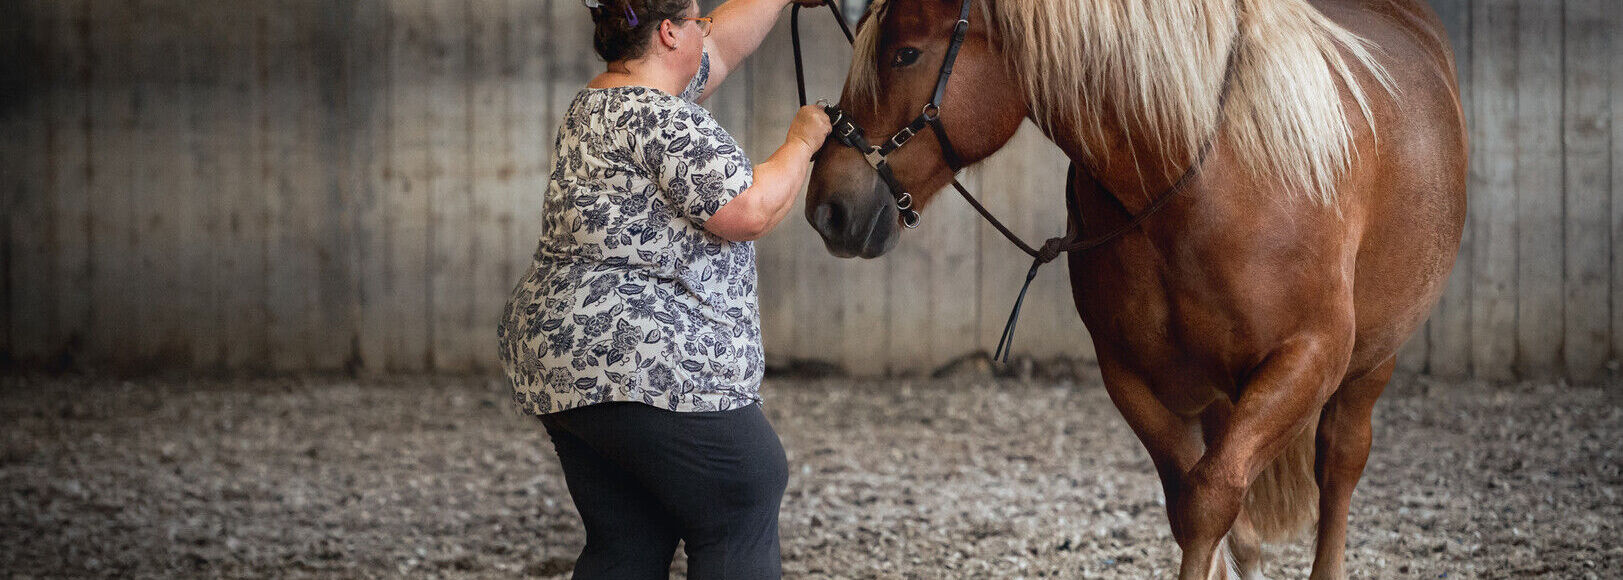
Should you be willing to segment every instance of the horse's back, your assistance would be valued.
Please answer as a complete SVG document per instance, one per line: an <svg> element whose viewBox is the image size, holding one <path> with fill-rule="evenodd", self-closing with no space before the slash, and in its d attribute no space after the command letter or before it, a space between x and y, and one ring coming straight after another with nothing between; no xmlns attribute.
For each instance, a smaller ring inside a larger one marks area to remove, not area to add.
<svg viewBox="0 0 1623 580"><path fill-rule="evenodd" d="M1454 70L1454 58L1446 29L1437 14L1425 0L1313 0L1313 4L1333 20L1364 37L1379 44L1384 31L1403 33L1410 36L1415 51L1423 53L1426 64L1441 65L1450 71ZM1452 83L1453 75L1449 73L1448 77Z"/></svg>
<svg viewBox="0 0 1623 580"><path fill-rule="evenodd" d="M1356 73L1371 98L1375 134L1364 127L1357 139L1360 153L1349 176L1344 206L1350 219L1362 221L1354 288L1358 341L1348 375L1355 378L1390 357L1421 324L1441 294L1455 260L1466 215L1467 136L1459 98L1453 53L1441 21L1423 0L1327 0L1314 4L1334 20L1375 45L1374 57L1390 74L1397 93L1389 97L1367 70Z"/></svg>

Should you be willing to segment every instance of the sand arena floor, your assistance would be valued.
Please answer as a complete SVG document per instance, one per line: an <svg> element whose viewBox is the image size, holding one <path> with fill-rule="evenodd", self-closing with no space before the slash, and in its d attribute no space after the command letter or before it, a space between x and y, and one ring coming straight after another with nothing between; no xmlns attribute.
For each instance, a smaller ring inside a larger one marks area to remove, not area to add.
<svg viewBox="0 0 1623 580"><path fill-rule="evenodd" d="M512 413L500 378L318 378L235 381L155 379L133 381L12 376L0 380L0 577L332 577L565 578L584 539L555 458L539 423ZM764 386L768 413L787 447L792 475L783 507L784 570L789 578L1166 577L1177 562L1151 463L1094 379L1075 381L773 379ZM1583 387L1544 383L1493 385L1399 376L1377 409L1375 450L1354 502L1348 562L1355 577L1493 578L1510 577L1619 578L1623 570L1623 384ZM1306 544L1270 547L1269 577L1304 577L1310 553Z"/></svg>

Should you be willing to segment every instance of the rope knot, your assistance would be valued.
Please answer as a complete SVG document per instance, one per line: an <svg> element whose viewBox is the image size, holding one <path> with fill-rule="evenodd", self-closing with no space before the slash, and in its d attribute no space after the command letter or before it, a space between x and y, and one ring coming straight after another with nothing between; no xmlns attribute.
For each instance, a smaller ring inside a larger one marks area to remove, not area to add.
<svg viewBox="0 0 1623 580"><path fill-rule="evenodd" d="M1065 238L1061 237L1057 237L1046 240L1035 256L1039 263L1046 263L1055 259L1064 251L1063 246L1069 241Z"/></svg>

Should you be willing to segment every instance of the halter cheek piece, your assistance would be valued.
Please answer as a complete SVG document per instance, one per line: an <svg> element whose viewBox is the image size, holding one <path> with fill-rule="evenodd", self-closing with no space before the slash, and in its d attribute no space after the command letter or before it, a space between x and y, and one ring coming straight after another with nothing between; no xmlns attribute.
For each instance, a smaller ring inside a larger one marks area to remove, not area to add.
<svg viewBox="0 0 1623 580"><path fill-rule="evenodd" d="M895 176L887 158L926 128L931 129L940 145L945 163L955 172L964 166L951 144L940 118L941 106L948 80L968 31L971 0L963 0L931 99L916 118L878 146L871 145L851 116L837 106L820 102L833 123L831 137L841 144L859 151L887 185L896 201L904 226L916 229L920 216L912 206L912 197ZM1008 229L953 177L951 185L985 219L1016 246L1034 259L992 358L1006 363L1011 350L1015 326L1025 295L1040 266L1067 252L1085 252L1109 243L1135 228L1161 209L1192 180L1212 149L1216 134L1215 128L1186 171L1137 215L1131 215L1127 222L1099 236L1082 240L1078 226L1080 219L1072 215L1067 194L1067 230L1065 236L1048 239L1040 248L1034 248ZM796 4L791 13L791 31L800 103L807 104L798 20L800 5ZM1238 29L1229 49L1218 106L1220 119L1230 87L1240 34ZM854 37L835 2L828 0L825 4L831 9L847 40L854 43ZM1109 196L1120 199L1095 177L1095 184ZM1068 193L1074 172L1067 171Z"/></svg>

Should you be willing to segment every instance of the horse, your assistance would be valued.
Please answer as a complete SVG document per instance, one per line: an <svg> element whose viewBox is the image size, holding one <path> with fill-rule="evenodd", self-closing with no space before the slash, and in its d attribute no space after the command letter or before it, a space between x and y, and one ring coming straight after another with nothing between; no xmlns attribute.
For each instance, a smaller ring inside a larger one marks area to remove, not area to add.
<svg viewBox="0 0 1623 580"><path fill-rule="evenodd" d="M1467 137L1451 49L1438 16L1421 0L878 0L859 21L854 55L839 105L849 125L893 137L886 145L855 148L831 138L818 153L806 196L806 217L834 256L876 258L894 246L956 172L998 151L1027 119L1072 160L1065 193L1068 220L1085 232L1126 231L1095 248L1066 255L1075 306L1092 338L1108 395L1153 460L1165 493L1169 525L1182 554L1180 579L1260 575L1263 544L1316 535L1311 578L1342 578L1350 499L1370 453L1372 408L1394 372L1395 353L1437 302L1456 257L1466 216Z"/></svg>

